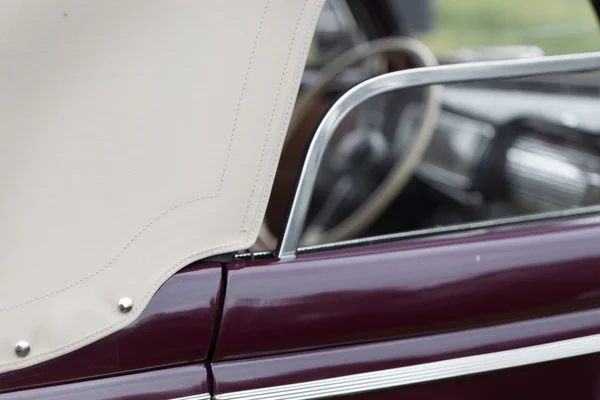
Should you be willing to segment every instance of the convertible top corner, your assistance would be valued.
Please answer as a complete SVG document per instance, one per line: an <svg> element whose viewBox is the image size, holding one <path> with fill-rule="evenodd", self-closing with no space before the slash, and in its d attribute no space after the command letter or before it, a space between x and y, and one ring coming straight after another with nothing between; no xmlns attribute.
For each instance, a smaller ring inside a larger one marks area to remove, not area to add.
<svg viewBox="0 0 600 400"><path fill-rule="evenodd" d="M0 3L0 185L4 194L0 199L0 350L0 373L37 364L73 351L121 329L134 321L160 286L179 269L195 260L248 248L256 240L314 29L324 0L262 0L178 1L154 0L83 2L76 0L23 1L9 0Z"/></svg>

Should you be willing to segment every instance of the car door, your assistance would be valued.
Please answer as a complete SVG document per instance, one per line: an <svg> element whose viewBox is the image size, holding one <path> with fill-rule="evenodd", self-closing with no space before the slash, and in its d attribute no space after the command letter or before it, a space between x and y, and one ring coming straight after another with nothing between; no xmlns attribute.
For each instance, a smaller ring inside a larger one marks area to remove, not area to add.
<svg viewBox="0 0 600 400"><path fill-rule="evenodd" d="M340 395L363 399L426 399L440 396L459 399L499 398L598 398L598 379L600 316L600 276L597 271L600 254L597 239L600 232L600 217L591 213L569 218L441 235L403 241L300 255L294 261L240 261L227 266L227 292L219 338L212 365L217 398L228 399L273 398L321 399Z"/></svg>
<svg viewBox="0 0 600 400"><path fill-rule="evenodd" d="M600 230L600 210L597 206L431 229L297 249L310 197L328 133L358 100L347 100L376 88L404 88L420 85L597 69L598 59L587 65L595 55L584 55L454 66L389 74L361 84L332 107L317 130L301 173L287 224L275 257L251 253L225 266L226 293L217 343L211 362L215 399L426 399L439 397L460 399L543 398L600 398L598 369L600 345L600 276L597 272L600 250L597 241Z"/></svg>

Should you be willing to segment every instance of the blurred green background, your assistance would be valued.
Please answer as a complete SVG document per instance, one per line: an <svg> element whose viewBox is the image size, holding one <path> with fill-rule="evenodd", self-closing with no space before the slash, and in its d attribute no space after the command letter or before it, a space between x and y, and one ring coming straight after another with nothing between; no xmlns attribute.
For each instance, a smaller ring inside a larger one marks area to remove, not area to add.
<svg viewBox="0 0 600 400"><path fill-rule="evenodd" d="M433 3L435 15L435 28L433 32L419 37L437 53L447 53L463 47L475 47L517 45L535 45L540 47L548 54L559 54L600 50L600 30L594 13L588 0L437 0Z"/></svg>
<svg viewBox="0 0 600 400"><path fill-rule="evenodd" d="M600 50L600 28L589 0L430 0L433 28L428 34L415 35L440 56L465 48L475 48L499 46L530 45L539 47L548 55L593 51ZM328 0L320 18L328 21L328 29L330 38L332 31L340 30L338 34L325 45L314 39L309 56L308 65L322 65L351 47L353 42L352 36L341 23L331 25L334 17L330 6L338 0ZM411 0L417 2L422 0Z"/></svg>

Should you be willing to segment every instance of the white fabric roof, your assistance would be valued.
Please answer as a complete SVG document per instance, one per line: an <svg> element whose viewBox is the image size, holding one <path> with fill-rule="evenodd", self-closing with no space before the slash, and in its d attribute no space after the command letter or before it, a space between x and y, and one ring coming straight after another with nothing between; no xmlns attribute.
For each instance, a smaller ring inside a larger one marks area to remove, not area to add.
<svg viewBox="0 0 600 400"><path fill-rule="evenodd" d="M0 8L0 373L33 365L78 349L134 322L158 288L180 268L198 259L247 248L254 243L264 214L282 144L297 93L315 23L324 0L2 0ZM30 354L20 359L15 353L15 344L23 340L31 344ZM134 306L130 313L121 313L116 305L122 297L132 298Z"/></svg>

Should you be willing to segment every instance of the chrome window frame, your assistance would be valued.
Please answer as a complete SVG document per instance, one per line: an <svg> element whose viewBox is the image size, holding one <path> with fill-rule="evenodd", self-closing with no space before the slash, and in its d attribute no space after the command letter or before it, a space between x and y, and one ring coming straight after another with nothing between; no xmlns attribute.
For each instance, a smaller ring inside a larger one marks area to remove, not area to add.
<svg viewBox="0 0 600 400"><path fill-rule="evenodd" d="M356 86L343 95L330 109L320 123L309 147L300 174L287 221L275 254L280 259L290 259L297 255L318 171L326 148L334 133L347 115L363 102L376 96L393 91L423 86L497 79L510 79L552 74L582 72L600 69L600 52L584 53L541 57L535 58L471 63L420 68L389 73L372 78ZM353 241L311 247L312 251L342 246ZM569 212L558 212L543 217L539 214L531 216L536 219L569 216ZM465 227L460 225L459 230L475 228L477 224L469 224ZM574 214L590 212L589 208L575 210ZM497 226L499 222L483 221L490 226ZM510 219L511 223L521 222L522 218ZM397 239L401 238L403 234L390 235ZM405 232L404 236L414 235L416 232ZM443 233L448 232L449 228L441 228ZM428 235L434 234L434 230L427 230ZM592 207L592 213L600 210Z"/></svg>

